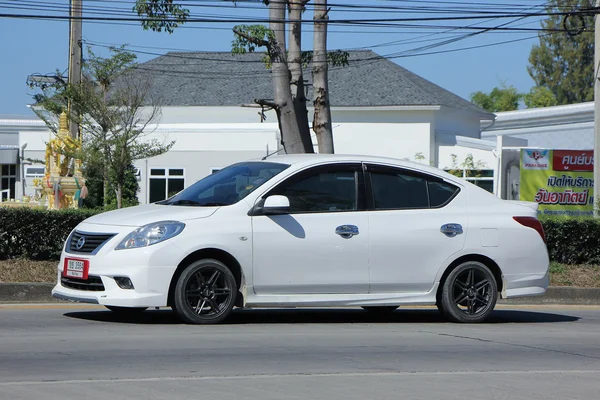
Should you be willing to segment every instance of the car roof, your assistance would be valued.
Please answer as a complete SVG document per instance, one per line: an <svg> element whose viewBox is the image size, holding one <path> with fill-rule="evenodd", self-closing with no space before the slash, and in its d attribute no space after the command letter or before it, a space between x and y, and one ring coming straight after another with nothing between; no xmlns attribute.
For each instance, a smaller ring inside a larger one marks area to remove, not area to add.
<svg viewBox="0 0 600 400"><path fill-rule="evenodd" d="M287 154L285 155L272 155L263 161L275 162L292 165L300 167L329 162L360 162L382 164L392 165L400 167L404 167L410 169L414 169L445 177L456 182L456 177L438 168L432 167L426 164L389 157L374 156L368 155L355 155L333 154Z"/></svg>

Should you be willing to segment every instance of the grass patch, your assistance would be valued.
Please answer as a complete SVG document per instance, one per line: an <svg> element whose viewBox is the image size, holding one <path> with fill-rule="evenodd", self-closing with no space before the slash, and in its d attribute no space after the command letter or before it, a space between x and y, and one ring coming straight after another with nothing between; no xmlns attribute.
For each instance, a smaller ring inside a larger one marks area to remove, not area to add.
<svg viewBox="0 0 600 400"><path fill-rule="evenodd" d="M564 286L585 287L600 288L600 266L591 264L569 265L552 262L550 266L550 270L551 286Z"/></svg>
<svg viewBox="0 0 600 400"><path fill-rule="evenodd" d="M9 260L0 260L0 283L17 282L34 282L51 283L56 282L57 276L57 261L33 261L25 259L11 259Z"/></svg>
<svg viewBox="0 0 600 400"><path fill-rule="evenodd" d="M57 261L33 261L25 259L12 259L10 260L0 260L0 283L17 282L56 282L56 277ZM563 286L586 287L600 288L600 266L583 264L581 265L570 265L552 262L550 268L551 286Z"/></svg>

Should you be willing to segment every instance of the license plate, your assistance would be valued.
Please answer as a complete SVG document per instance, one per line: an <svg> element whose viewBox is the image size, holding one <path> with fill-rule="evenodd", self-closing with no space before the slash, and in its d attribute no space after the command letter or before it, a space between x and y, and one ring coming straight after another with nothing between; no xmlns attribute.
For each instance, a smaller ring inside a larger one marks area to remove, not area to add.
<svg viewBox="0 0 600 400"><path fill-rule="evenodd" d="M88 278L89 264L89 260L79 259L66 258L64 264L63 272L63 276L71 278L86 279Z"/></svg>

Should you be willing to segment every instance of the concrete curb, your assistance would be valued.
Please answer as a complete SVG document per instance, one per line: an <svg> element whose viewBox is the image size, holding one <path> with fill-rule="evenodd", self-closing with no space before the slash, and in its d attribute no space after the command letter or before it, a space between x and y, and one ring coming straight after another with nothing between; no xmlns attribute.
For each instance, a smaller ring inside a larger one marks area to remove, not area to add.
<svg viewBox="0 0 600 400"><path fill-rule="evenodd" d="M529 297L507 300L500 300L497 304L510 305L535 305L552 304L575 305L600 305L600 288L555 287L550 287L545 294L541 296ZM55 285L51 283L0 283L0 303L65 303L65 302L52 297L51 290Z"/></svg>
<svg viewBox="0 0 600 400"><path fill-rule="evenodd" d="M528 297L499 301L499 304L534 304L532 305L549 304L578 305L600 305L600 288L561 287L549 287L545 294L541 296Z"/></svg>

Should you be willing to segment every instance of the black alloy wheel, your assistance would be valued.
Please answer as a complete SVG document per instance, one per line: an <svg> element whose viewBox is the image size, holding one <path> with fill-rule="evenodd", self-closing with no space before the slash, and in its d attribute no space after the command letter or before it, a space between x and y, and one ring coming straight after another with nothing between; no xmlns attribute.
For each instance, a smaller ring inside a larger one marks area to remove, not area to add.
<svg viewBox="0 0 600 400"><path fill-rule="evenodd" d="M210 259L204 259L192 263L183 271L176 284L173 307L178 316L185 322L193 324L218 324L228 317L234 306L237 290L235 278L227 266L218 260Z"/></svg>
<svg viewBox="0 0 600 400"><path fill-rule="evenodd" d="M443 283L442 290L437 302L438 307L443 314L449 319L455 322L466 323L474 323L484 321L494 309L498 296L497 282L493 274L486 265L479 262L469 261L460 265L451 272Z"/></svg>

